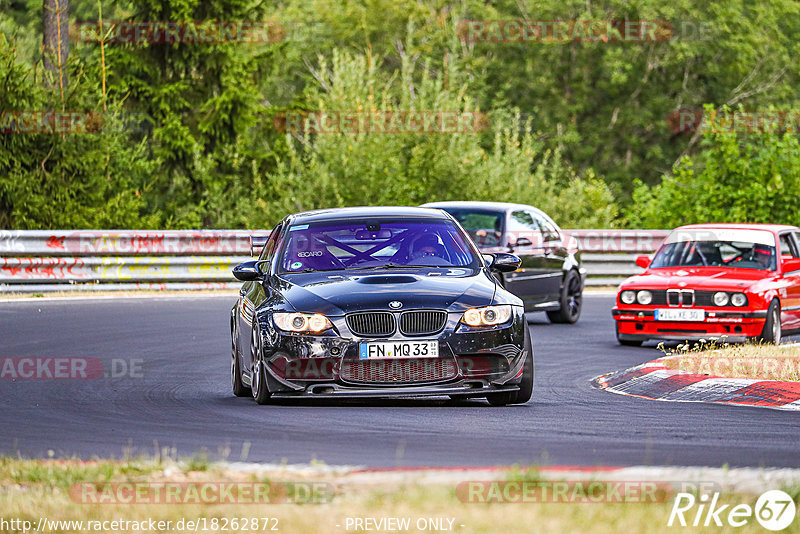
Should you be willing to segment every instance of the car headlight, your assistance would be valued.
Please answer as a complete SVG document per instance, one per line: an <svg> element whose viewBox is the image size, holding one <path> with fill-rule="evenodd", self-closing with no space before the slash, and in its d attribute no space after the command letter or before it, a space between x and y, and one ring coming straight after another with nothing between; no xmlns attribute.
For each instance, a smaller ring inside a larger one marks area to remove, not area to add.
<svg viewBox="0 0 800 534"><path fill-rule="evenodd" d="M748 301L746 295L743 293L733 293L731 296L731 303L735 306L740 307L746 305Z"/></svg>
<svg viewBox="0 0 800 534"><path fill-rule="evenodd" d="M307 332L318 333L333 327L332 324L328 318L321 314L312 314L292 312L278 312L273 314L273 319L276 326L280 329L289 332Z"/></svg>
<svg viewBox="0 0 800 534"><path fill-rule="evenodd" d="M491 326L505 323L510 319L512 314L511 305L500 305L496 306L489 306L477 308L471 308L466 311L462 318L462 322L467 325L472 327Z"/></svg>
<svg viewBox="0 0 800 534"><path fill-rule="evenodd" d="M639 290L636 296L638 303L644 305L649 305L652 301L652 292L645 290Z"/></svg>
<svg viewBox="0 0 800 534"><path fill-rule="evenodd" d="M636 299L636 292L631 290L626 290L621 292L620 298L621 302L625 304L633 304Z"/></svg>
<svg viewBox="0 0 800 534"><path fill-rule="evenodd" d="M713 296L713 301L716 306L725 306L728 304L729 298L728 294L725 292L716 292Z"/></svg>

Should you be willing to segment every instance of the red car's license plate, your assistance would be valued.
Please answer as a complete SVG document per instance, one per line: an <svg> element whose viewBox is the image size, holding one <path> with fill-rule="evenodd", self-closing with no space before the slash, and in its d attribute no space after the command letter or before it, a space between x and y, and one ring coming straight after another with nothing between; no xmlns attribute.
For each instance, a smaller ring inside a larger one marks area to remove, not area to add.
<svg viewBox="0 0 800 534"><path fill-rule="evenodd" d="M702 322L705 318L705 310L701 309L655 309L655 321L685 321Z"/></svg>

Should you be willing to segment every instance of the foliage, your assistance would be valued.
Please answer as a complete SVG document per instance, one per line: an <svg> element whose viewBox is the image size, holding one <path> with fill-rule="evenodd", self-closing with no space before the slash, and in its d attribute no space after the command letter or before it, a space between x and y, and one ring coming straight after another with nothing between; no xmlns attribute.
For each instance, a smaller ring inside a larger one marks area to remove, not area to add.
<svg viewBox="0 0 800 534"><path fill-rule="evenodd" d="M62 103L41 88L41 1L0 0L0 34L7 36L2 51L0 110L49 109L103 110L108 128L103 135L0 135L0 227L109 226L185 228L265 226L296 208L371 203L416 203L436 199L503 200L532 203L550 213L562 226L668 226L691 220L765 220L797 223L797 215L785 198L796 193L793 168L798 163L794 137L674 134L666 120L676 110L729 106L751 110L799 108L797 86L800 81L800 5L791 0L703 2L540 0L459 1L435 0L286 0L274 3L239 0L109 0L102 3L103 20L162 21L207 20L274 20L286 27L285 39L276 43L105 44L72 41L70 48L70 92ZM287 110L350 109L356 101L366 105L371 94L371 108L482 110L492 118L489 130L476 134L436 135L322 135L301 139L288 137L272 127L275 114ZM465 20L545 20L665 20L674 27L671 40L657 42L467 42L458 28ZM70 22L97 19L101 2L70 2ZM674 199L697 207L677 214Z"/></svg>
<svg viewBox="0 0 800 534"><path fill-rule="evenodd" d="M661 184L651 187L639 182L634 190L632 206L625 212L628 223L631 227L653 228L670 228L684 224L704 222L743 222L800 224L800 205L796 202L800 194L800 146L796 135L788 133L728 133L710 131L704 134L704 150L699 158L685 158L675 167L674 176L666 176Z"/></svg>
<svg viewBox="0 0 800 534"><path fill-rule="evenodd" d="M120 126L118 112L103 113L97 106L97 88L80 75L72 77L73 86L65 102L58 102L56 96L42 88L40 71L17 61L15 51L0 34L0 109L9 110L48 111L78 110L95 112L106 120L98 133L12 133L0 134L0 227L17 228L120 228L158 224L155 218L143 216L144 199L141 191L153 169L153 164L147 161L143 144L132 142ZM15 128L6 113L2 127Z"/></svg>
<svg viewBox="0 0 800 534"><path fill-rule="evenodd" d="M281 160L268 196L260 198L268 213L280 213L331 206L374 205L413 205L436 200L477 199L528 203L539 206L565 225L605 226L612 224L616 211L613 195L591 172L586 178L575 173L561 158L557 151L546 150L517 114L498 112L491 115L486 133L468 128L457 133L305 133L289 144L289 156ZM420 66L407 56L402 56L398 74L385 82L381 74L381 62L371 56L334 51L330 61L322 56L314 70L318 85L308 90L308 99L316 110L369 112L377 110L399 114L412 110L427 114L442 112L478 112L470 96L469 77L464 71L459 57L451 53L440 67L427 60ZM292 191L291 196L281 196L280 191Z"/></svg>

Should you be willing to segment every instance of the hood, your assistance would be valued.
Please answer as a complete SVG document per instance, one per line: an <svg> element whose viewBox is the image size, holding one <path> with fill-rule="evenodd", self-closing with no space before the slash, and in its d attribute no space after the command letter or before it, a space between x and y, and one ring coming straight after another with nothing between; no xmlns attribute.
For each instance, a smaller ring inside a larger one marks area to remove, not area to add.
<svg viewBox="0 0 800 534"><path fill-rule="evenodd" d="M654 289L664 289L685 287L696 289L739 291L746 290L756 283L765 279L774 276L776 272L753 269L718 267L675 267L673 268L665 268L649 269L640 275L633 276L624 282L621 286Z"/></svg>
<svg viewBox="0 0 800 534"><path fill-rule="evenodd" d="M462 311L472 307L492 304L497 284L483 271L466 268L452 268L409 272L408 270L347 273L340 271L285 274L280 276L276 287L295 310L303 312L317 312L332 316L339 316L352 312L364 310L378 310L399 311L423 308L445 309L449 311ZM389 302L398 301L403 305L398 309L389 308Z"/></svg>

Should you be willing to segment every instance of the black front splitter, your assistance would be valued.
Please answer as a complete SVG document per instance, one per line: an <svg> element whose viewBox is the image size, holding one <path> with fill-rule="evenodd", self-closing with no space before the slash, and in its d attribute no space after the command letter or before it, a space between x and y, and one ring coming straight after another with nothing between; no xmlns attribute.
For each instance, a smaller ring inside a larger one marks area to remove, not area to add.
<svg viewBox="0 0 800 534"><path fill-rule="evenodd" d="M365 388L349 386L344 386L337 384L313 385L308 390L299 393L281 392L272 393L271 398L279 399L316 398L381 398L404 397L437 396L445 396L452 395L462 397L484 397L488 394L519 391L519 387L515 385L511 386L478 388L463 386L434 386Z"/></svg>

